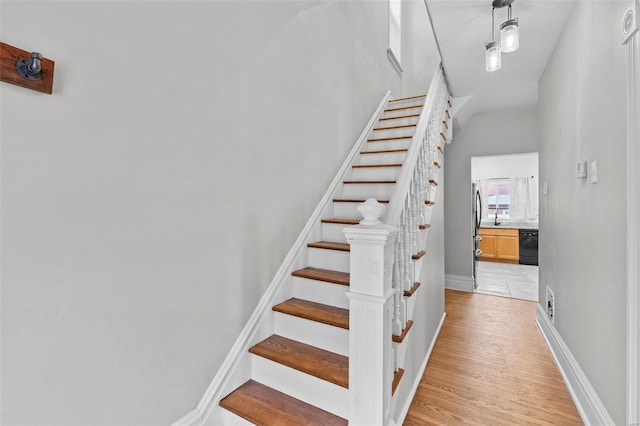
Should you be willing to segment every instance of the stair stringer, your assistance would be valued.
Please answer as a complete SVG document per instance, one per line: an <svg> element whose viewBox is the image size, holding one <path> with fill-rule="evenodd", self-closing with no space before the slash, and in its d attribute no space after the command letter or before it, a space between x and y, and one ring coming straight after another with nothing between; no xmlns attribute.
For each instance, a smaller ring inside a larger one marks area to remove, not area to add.
<svg viewBox="0 0 640 426"><path fill-rule="evenodd" d="M270 335L274 329L275 316L272 310L273 306L291 297L293 293L291 272L306 266L307 244L317 240L322 236L321 219L331 216L333 198L343 190L343 181L352 175L352 166L356 161L375 125L379 120L388 101L394 97L389 90L384 96L316 208L290 250L228 354L199 402L194 409L173 424L173 426L188 426L219 425L224 424L225 410L219 406L219 400L251 378L251 355L248 350L252 346Z"/></svg>

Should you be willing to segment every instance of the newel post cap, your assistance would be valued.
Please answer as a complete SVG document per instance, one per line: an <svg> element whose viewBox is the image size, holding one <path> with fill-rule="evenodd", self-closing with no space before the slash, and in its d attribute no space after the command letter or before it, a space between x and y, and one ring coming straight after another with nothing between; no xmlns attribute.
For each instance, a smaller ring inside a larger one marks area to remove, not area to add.
<svg viewBox="0 0 640 426"><path fill-rule="evenodd" d="M365 225L379 225L383 223L380 219L384 213L386 209L384 205L380 203L374 198L368 198L365 202L360 204L357 209L364 219L359 222L360 224Z"/></svg>

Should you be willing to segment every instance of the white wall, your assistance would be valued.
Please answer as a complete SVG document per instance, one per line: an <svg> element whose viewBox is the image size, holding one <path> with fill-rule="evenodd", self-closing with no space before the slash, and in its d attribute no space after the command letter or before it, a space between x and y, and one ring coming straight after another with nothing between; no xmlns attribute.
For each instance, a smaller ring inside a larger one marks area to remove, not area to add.
<svg viewBox="0 0 640 426"><path fill-rule="evenodd" d="M588 378L616 424L625 424L625 358L626 282L625 136L626 46L622 46L619 34L622 14L628 1L577 2L563 34L540 81L539 92L540 140L540 183L548 182L548 196L540 199L540 302L546 303L545 286L549 285L555 292L555 326ZM591 184L589 179L576 179L576 163L582 160L598 160L599 183Z"/></svg>
<svg viewBox="0 0 640 426"><path fill-rule="evenodd" d="M387 59L387 2L302 2L296 1L212 2L37 2L2 1L1 41L29 50L37 50L56 61L54 96L47 96L5 84L1 84L2 192L2 424L167 424L187 413L201 397L279 265L386 90L402 93L402 81Z"/></svg>
<svg viewBox="0 0 640 426"><path fill-rule="evenodd" d="M472 277L472 228L471 211L472 205L471 182L471 158L476 156L499 155L536 152L538 149L537 108L526 109L475 115L467 121L463 128L454 129L454 141L446 147L447 162L448 166L445 170L446 185L444 193L445 203L445 274L467 277Z"/></svg>
<svg viewBox="0 0 640 426"><path fill-rule="evenodd" d="M402 4L403 10L403 35L404 39L403 50L403 96L412 96L426 93L437 65L440 60L438 49L435 40L424 0L403 0Z"/></svg>
<svg viewBox="0 0 640 426"><path fill-rule="evenodd" d="M471 157L471 180L498 178L523 177L535 176L533 177L538 178L538 163L539 153L532 153L505 155Z"/></svg>

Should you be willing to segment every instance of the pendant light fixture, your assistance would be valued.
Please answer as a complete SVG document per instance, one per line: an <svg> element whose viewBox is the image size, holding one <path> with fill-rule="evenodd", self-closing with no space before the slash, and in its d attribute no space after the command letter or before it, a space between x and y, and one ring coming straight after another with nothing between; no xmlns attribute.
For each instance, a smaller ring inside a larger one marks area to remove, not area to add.
<svg viewBox="0 0 640 426"><path fill-rule="evenodd" d="M508 6L508 20L501 24L500 28L501 36L501 48L502 52L507 53L513 52L519 49L519 31L518 18L512 19L511 15L512 7L510 3Z"/></svg>
<svg viewBox="0 0 640 426"><path fill-rule="evenodd" d="M494 41L494 15L495 5L492 9L491 37L491 42L485 43L485 61L486 71L492 72L497 70L501 68L501 55L500 42Z"/></svg>
<svg viewBox="0 0 640 426"><path fill-rule="evenodd" d="M507 53L516 51L519 47L519 27L518 18L511 18L512 4L515 0L492 0L491 42L485 43L485 60L486 70L490 72L495 71L501 68L501 53ZM500 41L495 41L494 36L495 21L494 16L496 8L502 8L508 5L508 19L500 25Z"/></svg>

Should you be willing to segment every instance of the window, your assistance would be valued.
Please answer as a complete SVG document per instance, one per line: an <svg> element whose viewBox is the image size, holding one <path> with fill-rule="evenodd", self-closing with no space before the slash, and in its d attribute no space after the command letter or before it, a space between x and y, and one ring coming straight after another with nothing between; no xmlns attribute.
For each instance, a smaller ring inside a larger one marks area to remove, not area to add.
<svg viewBox="0 0 640 426"><path fill-rule="evenodd" d="M497 210L498 218L510 218L510 187L508 179L501 179L499 180L491 180L488 185L487 192L487 209L489 217L495 217Z"/></svg>
<svg viewBox="0 0 640 426"><path fill-rule="evenodd" d="M388 56L395 69L400 73L403 71L401 66L402 26L402 21L401 17L402 15L401 0L389 0L389 46L387 50Z"/></svg>

